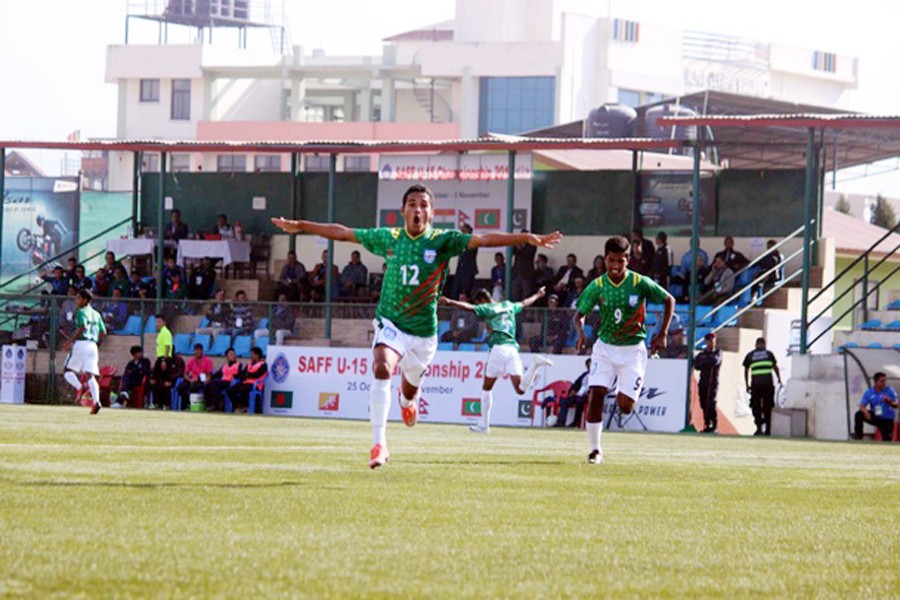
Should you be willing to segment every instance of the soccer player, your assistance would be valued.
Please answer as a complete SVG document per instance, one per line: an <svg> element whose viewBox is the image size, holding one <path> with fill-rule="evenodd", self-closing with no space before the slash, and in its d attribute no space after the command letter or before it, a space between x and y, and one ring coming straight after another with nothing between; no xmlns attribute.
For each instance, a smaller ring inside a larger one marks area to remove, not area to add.
<svg viewBox="0 0 900 600"><path fill-rule="evenodd" d="M97 414L101 409L99 385L96 378L99 374L99 357L98 344L107 331L100 314L91 307L92 293L86 289L80 289L77 294L76 299L75 330L70 340L66 342L63 348L69 351L65 365L65 380L77 390L81 390L83 386L79 378L82 373L89 374L87 383L93 403L90 414Z"/></svg>
<svg viewBox="0 0 900 600"><path fill-rule="evenodd" d="M469 429L475 433L489 433L492 402L492 390L497 379L504 375L509 375L511 384L518 395L524 395L534 382L538 366L552 366L553 362L540 355L536 355L525 386L520 386L523 375L523 366L518 352L519 346L516 340L516 316L524 308L530 306L544 296L547 291L542 286L536 293L521 302L512 302L508 301L494 302L490 293L485 289L479 289L474 295L475 305L442 297L439 303L474 312L477 317L486 321L490 334L487 341L490 348L483 384L481 407L481 422Z"/></svg>
<svg viewBox="0 0 900 600"><path fill-rule="evenodd" d="M604 403L608 390L615 384L617 388L617 403L622 414L630 414L639 398L644 381L647 359L645 317L647 300L656 303L664 303L664 312L660 329L651 340L651 350L656 351L666 348L666 338L675 306L675 299L651 278L628 270L629 241L623 237L614 237L607 240L605 247L605 263L607 272L590 283L577 301L577 309L573 320L578 336L576 347L580 351L587 341L584 329L585 316L598 304L600 311L599 334L592 351L589 381L590 389L586 421L590 444L589 464L603 463L603 455L600 445Z"/></svg>
<svg viewBox="0 0 900 600"><path fill-rule="evenodd" d="M543 235L529 233L472 235L450 230L436 230L431 227L434 214L434 194L424 185L413 185L404 194L401 207L406 225L402 228L351 229L343 225L279 219L272 218L272 223L289 234L309 233L334 240L359 243L371 252L386 259L387 267L374 321L375 333L373 344L373 382L370 392L370 419L373 429L374 445L370 453L369 466L374 469L385 464L389 457L385 435L390 397L390 378L398 365L402 373L400 400L403 422L410 427L417 423L419 392L424 376L437 348L437 304L445 279L449 260L471 248L509 246L524 243L551 248L563 237L559 232Z"/></svg>

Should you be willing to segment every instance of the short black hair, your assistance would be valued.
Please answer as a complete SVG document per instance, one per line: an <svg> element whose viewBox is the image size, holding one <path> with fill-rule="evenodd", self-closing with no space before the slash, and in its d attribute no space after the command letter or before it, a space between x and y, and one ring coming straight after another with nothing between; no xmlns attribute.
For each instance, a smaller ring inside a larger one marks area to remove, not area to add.
<svg viewBox="0 0 900 600"><path fill-rule="evenodd" d="M407 189L403 196L402 201L402 206L405 206L405 204L409 195L415 193L424 193L429 197L432 204L434 203L434 193L426 186L422 184L414 184Z"/></svg>
<svg viewBox="0 0 900 600"><path fill-rule="evenodd" d="M84 288L83 288L78 291L78 296L84 299L85 300L89 303L92 301L93 297L90 291Z"/></svg>
<svg viewBox="0 0 900 600"><path fill-rule="evenodd" d="M875 373L873 377L873 381L881 378L885 378L887 377L886 373L880 371Z"/></svg>
<svg viewBox="0 0 900 600"><path fill-rule="evenodd" d="M492 297L490 293L487 289L483 288L479 288L474 294L473 299L477 302L483 300L488 302L492 301Z"/></svg>
<svg viewBox="0 0 900 600"><path fill-rule="evenodd" d="M178 209L176 208L171 211L171 214L178 214L179 216L181 215L181 211Z"/></svg>
<svg viewBox="0 0 900 600"><path fill-rule="evenodd" d="M574 258L577 262L577 257L574 253L570 253L566 255L567 260L569 257Z"/></svg>
<svg viewBox="0 0 900 600"><path fill-rule="evenodd" d="M161 314L157 314L153 317L156 319L160 319L164 321L165 321L165 319L164 315L160 313Z"/></svg>
<svg viewBox="0 0 900 600"><path fill-rule="evenodd" d="M130 348L130 354L133 356L139 352L143 352L143 348L139 345L135 345Z"/></svg>
<svg viewBox="0 0 900 600"><path fill-rule="evenodd" d="M663 231L661 231L657 233L657 238L665 242L667 241L667 234Z"/></svg>
<svg viewBox="0 0 900 600"><path fill-rule="evenodd" d="M262 349L258 346L254 346L250 349L250 353L259 355L261 357L264 355Z"/></svg>
<svg viewBox="0 0 900 600"><path fill-rule="evenodd" d="M235 351L233 347L230 347L226 349L225 353L227 356L228 352L235 352Z"/></svg>
<svg viewBox="0 0 900 600"><path fill-rule="evenodd" d="M549 262L549 259L547 255L543 253L539 253L538 255L537 253L537 259L541 259L546 262Z"/></svg>
<svg viewBox="0 0 900 600"><path fill-rule="evenodd" d="M623 236L614 236L607 240L604 247L605 255L612 253L629 253L631 243Z"/></svg>
<svg viewBox="0 0 900 600"><path fill-rule="evenodd" d="M203 350L204 348L202 344L198 343L196 344L194 344L193 349L196 350L198 349Z"/></svg>

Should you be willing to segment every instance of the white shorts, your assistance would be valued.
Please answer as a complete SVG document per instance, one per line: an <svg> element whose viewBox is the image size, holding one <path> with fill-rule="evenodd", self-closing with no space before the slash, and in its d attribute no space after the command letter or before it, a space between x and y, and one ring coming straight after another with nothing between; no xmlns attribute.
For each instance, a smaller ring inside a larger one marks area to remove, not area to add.
<svg viewBox="0 0 900 600"><path fill-rule="evenodd" d="M598 339L593 346L589 379L589 385L603 387L610 391L616 386L619 392L635 401L639 399L644 382L648 355L646 347L643 343L632 345L622 346L610 345Z"/></svg>
<svg viewBox="0 0 900 600"><path fill-rule="evenodd" d="M425 374L435 355L437 348L437 335L426 337L421 337L408 334L398 329L388 318L377 318L372 322L375 329L373 348L379 345L386 345L402 356L399 366L406 380L415 387L421 387Z"/></svg>
<svg viewBox="0 0 900 600"><path fill-rule="evenodd" d="M77 340L70 351L65 364L65 369L73 371L77 373L90 373L94 375L99 375L99 355L97 343L84 340Z"/></svg>
<svg viewBox="0 0 900 600"><path fill-rule="evenodd" d="M495 345L490 350L487 363L485 370L485 377L495 379L504 375L517 376L521 377L523 373L523 367L518 350L513 345Z"/></svg>

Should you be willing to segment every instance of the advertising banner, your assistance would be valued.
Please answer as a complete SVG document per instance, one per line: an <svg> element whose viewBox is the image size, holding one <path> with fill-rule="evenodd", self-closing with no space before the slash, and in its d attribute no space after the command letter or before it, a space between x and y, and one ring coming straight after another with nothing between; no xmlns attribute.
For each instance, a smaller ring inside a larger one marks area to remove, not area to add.
<svg viewBox="0 0 900 600"><path fill-rule="evenodd" d="M0 279L5 280L43 262L78 243L79 219L79 188L77 178L46 178L6 177L3 203L4 216L3 223L2 268Z"/></svg>
<svg viewBox="0 0 900 600"><path fill-rule="evenodd" d="M381 155L379 167L378 203L378 226L391 227L402 227L401 203L404 192L416 182L426 185L435 193L435 210L434 227L456 229L465 224L471 225L476 233L505 232L507 215L508 159L506 155L478 155L454 154L433 156L409 155ZM516 155L513 224L514 232L530 228L530 211L532 195L532 156L526 153Z"/></svg>
<svg viewBox="0 0 900 600"><path fill-rule="evenodd" d="M372 351L368 348L325 348L286 346L270 346L268 353L269 376L267 380L264 413L272 415L358 419L368 419L369 391L372 379ZM419 408L419 421L426 422L476 424L481 414L481 389L488 352L438 351L423 385ZM686 360L649 360L644 390L634 416L613 420L612 428L673 432L683 429L685 413L684 391ZM541 367L533 391L522 398L516 394L507 378L498 380L493 390L492 425L527 426L531 423L532 404L536 400L540 412L540 402L549 392L538 391L557 382L572 383L585 369L585 356L553 355L553 367ZM400 378L398 371L392 381L392 398L389 416L390 420L401 420L397 401ZM531 353L522 353L523 364L528 368L531 364ZM607 400L607 415L614 401L612 392ZM535 424L541 424L539 411L535 416Z"/></svg>
<svg viewBox="0 0 900 600"><path fill-rule="evenodd" d="M641 186L641 196L637 211L637 221L643 229L644 236L648 239L653 239L658 232L663 231L669 236L689 236L691 232L693 197L692 173L688 172L642 172L640 176ZM700 235L714 235L716 223L715 179L713 173L701 173L700 198Z"/></svg>
<svg viewBox="0 0 900 600"><path fill-rule="evenodd" d="M26 371L26 348L21 346L4 345L2 349L2 368L0 368L0 402L4 403L19 404L24 404Z"/></svg>

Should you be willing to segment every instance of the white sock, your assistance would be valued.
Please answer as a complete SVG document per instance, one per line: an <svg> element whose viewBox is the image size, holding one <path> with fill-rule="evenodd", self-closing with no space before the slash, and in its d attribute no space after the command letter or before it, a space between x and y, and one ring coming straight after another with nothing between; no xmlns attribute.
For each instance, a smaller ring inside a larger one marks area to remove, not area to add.
<svg viewBox="0 0 900 600"><path fill-rule="evenodd" d="M488 429L490 425L490 418L492 406L492 391L482 391L481 410L482 414L481 419L481 426Z"/></svg>
<svg viewBox="0 0 900 600"><path fill-rule="evenodd" d="M400 406L407 409L410 405L414 405L418 403L421 393L421 388L417 388L413 398L408 400L403 394L401 385L400 398Z"/></svg>
<svg viewBox="0 0 900 600"><path fill-rule="evenodd" d="M100 402L100 394L99 385L95 377L90 376L88 380L88 385L92 398L94 404L99 406Z"/></svg>
<svg viewBox="0 0 900 600"><path fill-rule="evenodd" d="M64 375L64 379L73 387L77 390L81 389L82 385L78 377L74 372L70 371L66 371Z"/></svg>
<svg viewBox="0 0 900 600"><path fill-rule="evenodd" d="M533 364L525 375L525 384L523 388L526 392L532 387L537 376L538 366Z"/></svg>
<svg viewBox="0 0 900 600"><path fill-rule="evenodd" d="M589 422L586 423L586 428L588 433L591 450L600 450L600 441L603 421L595 423Z"/></svg>
<svg viewBox="0 0 900 600"><path fill-rule="evenodd" d="M386 428L389 410L390 398L391 381L377 379L373 381L370 393L370 420L373 432L373 443L386 447Z"/></svg>

